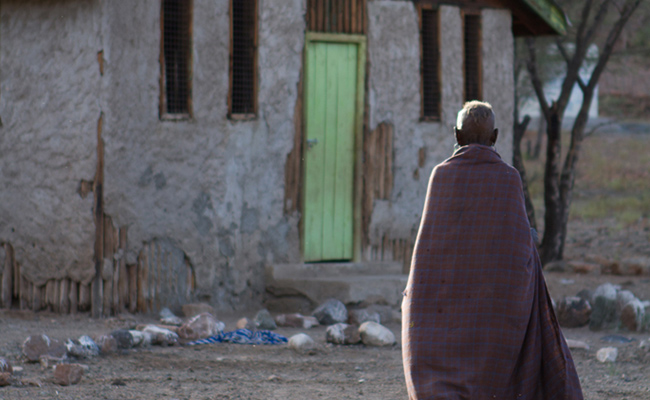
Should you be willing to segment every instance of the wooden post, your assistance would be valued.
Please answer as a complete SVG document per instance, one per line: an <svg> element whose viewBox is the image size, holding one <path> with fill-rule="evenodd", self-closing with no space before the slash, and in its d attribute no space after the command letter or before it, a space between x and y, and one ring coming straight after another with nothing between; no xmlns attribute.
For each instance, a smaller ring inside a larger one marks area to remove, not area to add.
<svg viewBox="0 0 650 400"><path fill-rule="evenodd" d="M22 310L31 309L29 301L31 299L30 282L23 276L21 276L20 289L19 299L20 301L20 309Z"/></svg>
<svg viewBox="0 0 650 400"><path fill-rule="evenodd" d="M36 285L33 285L32 292L32 311L36 312L37 311L41 308L41 300L42 288Z"/></svg>
<svg viewBox="0 0 650 400"><path fill-rule="evenodd" d="M103 246L104 242L103 237L104 232L103 225L104 221L103 202L103 184L104 176L103 172L104 166L104 148L102 136L103 113L100 113L97 125L97 164L94 182L94 206L95 232L94 260L95 266L95 276L92 287L92 296L91 305L93 318L100 318L103 314L103 284L102 280L103 258Z"/></svg>
<svg viewBox="0 0 650 400"><path fill-rule="evenodd" d="M59 309L60 313L67 314L70 312L69 290L70 284L69 279L65 278L60 281L60 286Z"/></svg>
<svg viewBox="0 0 650 400"><path fill-rule="evenodd" d="M72 314L76 314L78 310L78 283L74 281L70 281L69 295L70 313Z"/></svg>
<svg viewBox="0 0 650 400"><path fill-rule="evenodd" d="M51 302L53 306L53 310L56 314L61 312L60 305L60 299L61 281L57 280L54 280L53 287Z"/></svg>
<svg viewBox="0 0 650 400"><path fill-rule="evenodd" d="M4 244L5 251L4 270L2 278L2 285L0 289L2 304L3 307L8 309L11 308L12 303L13 275L13 247L8 243Z"/></svg>
<svg viewBox="0 0 650 400"><path fill-rule="evenodd" d="M85 310L91 309L91 289L90 284L86 284L80 283L79 286L79 303L78 305L80 310L87 311Z"/></svg>
<svg viewBox="0 0 650 400"><path fill-rule="evenodd" d="M138 303L138 265L127 265L128 275L128 295L129 293L128 302L129 306L128 308L129 312L134 313L136 312Z"/></svg>

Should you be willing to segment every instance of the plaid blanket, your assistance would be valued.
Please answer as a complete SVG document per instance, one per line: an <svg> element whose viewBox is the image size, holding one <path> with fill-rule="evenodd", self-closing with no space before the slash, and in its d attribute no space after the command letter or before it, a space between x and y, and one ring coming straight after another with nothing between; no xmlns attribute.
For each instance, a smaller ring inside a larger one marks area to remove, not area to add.
<svg viewBox="0 0 650 400"><path fill-rule="evenodd" d="M402 306L403 316L402 334L405 375L410 399L533 399L538 400L561 399L583 399L581 388L571 355L556 319L541 270L541 265L531 234L526 214L521 181L517 171L503 162L495 151L486 146L470 145L461 148L450 158L435 168L432 173Z"/></svg>
<svg viewBox="0 0 650 400"><path fill-rule="evenodd" d="M218 343L253 344L254 345L270 345L286 343L288 342L287 338L283 336L267 330L251 331L247 329L239 329L231 332L221 332L217 335L187 343L186 345L191 346L196 345Z"/></svg>

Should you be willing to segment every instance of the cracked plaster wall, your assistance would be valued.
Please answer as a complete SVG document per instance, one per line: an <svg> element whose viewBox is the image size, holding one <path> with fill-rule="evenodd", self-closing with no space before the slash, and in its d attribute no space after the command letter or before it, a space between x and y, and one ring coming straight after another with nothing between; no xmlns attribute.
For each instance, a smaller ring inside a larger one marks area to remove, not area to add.
<svg viewBox="0 0 650 400"><path fill-rule="evenodd" d="M76 192L81 179L93 180L96 162L96 131L100 108L98 97L100 88L96 53L100 46L96 3L88 1L32 1L2 0L0 7L0 116L3 125L0 130L0 241L12 243L22 274L34 283L44 284L46 279L69 276L77 280L90 280L94 269L92 262L94 231L91 195L83 199Z"/></svg>
<svg viewBox="0 0 650 400"><path fill-rule="evenodd" d="M259 0L259 111L256 120L234 122L227 119L229 25L228 0L193 0L193 120L175 122L159 120L160 5L158 1L2 1L0 32L0 116L4 124L0 138L2 176L0 240L13 243L17 257L30 279L83 275L85 280L93 276L92 260L94 236L92 193L84 200L76 192L80 179L93 180L96 164L96 124L101 111L104 116L105 167L104 208L117 226L129 226L127 262L134 263L144 243L158 238L170 241L186 253L195 268L198 297L223 309L236 308L260 301L264 289L263 264L299 260L297 217L284 217L284 162L293 145L293 117L302 58L305 0ZM104 75L100 76L96 53L103 49Z"/></svg>
<svg viewBox="0 0 650 400"><path fill-rule="evenodd" d="M433 167L450 156L455 142L452 127L455 123L456 114L463 104L463 59L463 35L460 8L452 6L440 6L440 40L442 105L441 120L437 122L420 122L420 43L417 12L412 2L388 0L368 2L369 31L367 36L370 67L369 77L370 129L375 129L380 122L388 122L394 125L394 186L391 200L375 200L369 233L371 245L380 245L384 234L394 238L413 239L419 225L429 177ZM500 133L497 149L506 162L511 163L513 87L513 45L510 11L485 9L482 13L483 39L483 98L494 106ZM418 151L424 147L426 156L424 167L418 167Z"/></svg>

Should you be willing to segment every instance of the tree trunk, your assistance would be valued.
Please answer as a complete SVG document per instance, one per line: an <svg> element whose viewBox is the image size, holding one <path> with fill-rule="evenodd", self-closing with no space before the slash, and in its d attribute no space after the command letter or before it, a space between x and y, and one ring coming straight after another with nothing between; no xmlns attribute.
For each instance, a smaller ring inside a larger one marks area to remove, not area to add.
<svg viewBox="0 0 650 400"><path fill-rule="evenodd" d="M528 185L525 167L523 163L523 159L521 149L521 143L523 136L530 121L530 117L526 115L520 124L517 120L514 126L513 151L513 165L518 171L521 177L527 214L529 221L531 227L537 230L535 213L530 194L528 189Z"/></svg>
<svg viewBox="0 0 650 400"><path fill-rule="evenodd" d="M535 160L539 159L541 151L541 146L543 138L546 128L546 120L540 112L540 116L537 136L535 144L532 150L531 159Z"/></svg>
<svg viewBox="0 0 650 400"><path fill-rule="evenodd" d="M559 182L561 151L561 115L562 111L558 107L556 102L549 109L549 120L547 126L547 148L544 181L544 192L545 214L544 236L540 248L540 257L543 264L562 258L562 251L564 239L564 233L563 222L565 219L564 212L564 208L560 194Z"/></svg>

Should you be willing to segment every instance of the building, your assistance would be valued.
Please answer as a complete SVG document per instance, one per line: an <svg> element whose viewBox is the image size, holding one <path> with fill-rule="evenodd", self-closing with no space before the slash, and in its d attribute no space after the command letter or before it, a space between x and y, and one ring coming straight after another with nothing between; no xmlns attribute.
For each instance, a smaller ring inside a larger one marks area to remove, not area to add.
<svg viewBox="0 0 650 400"><path fill-rule="evenodd" d="M0 240L5 246L1 306L71 311L92 309L98 315L122 310L147 311L195 300L207 301L221 309L237 309L261 303L265 292L264 267L273 264L327 261L409 261L430 170L452 153L455 114L465 100L479 98L493 103L502 134L497 150L510 161L513 94L513 35L557 34L566 29L562 12L548 0L383 1L379 0L117 0L3 0L0 9Z"/></svg>

